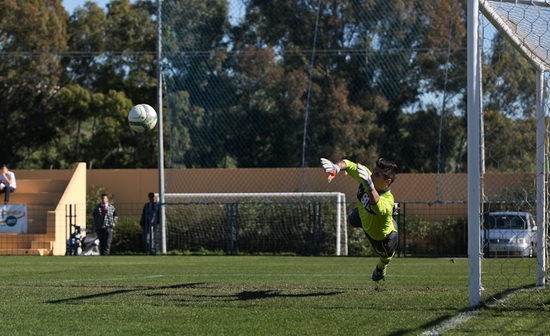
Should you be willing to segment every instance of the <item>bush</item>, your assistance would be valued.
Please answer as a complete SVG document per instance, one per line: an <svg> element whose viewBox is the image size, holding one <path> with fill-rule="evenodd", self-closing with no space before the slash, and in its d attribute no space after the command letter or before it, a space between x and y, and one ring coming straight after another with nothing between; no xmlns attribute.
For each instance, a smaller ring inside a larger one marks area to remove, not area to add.
<svg viewBox="0 0 550 336"><path fill-rule="evenodd" d="M114 231L112 245L112 254L121 254L144 253L145 251L143 241L143 231L139 223L139 217L126 217L120 218L119 219Z"/></svg>
<svg viewBox="0 0 550 336"><path fill-rule="evenodd" d="M435 256L458 256L467 255L467 219L463 218L448 218L442 221L427 221L421 215L407 217L406 224L406 234L404 235L405 253L418 256L426 255Z"/></svg>

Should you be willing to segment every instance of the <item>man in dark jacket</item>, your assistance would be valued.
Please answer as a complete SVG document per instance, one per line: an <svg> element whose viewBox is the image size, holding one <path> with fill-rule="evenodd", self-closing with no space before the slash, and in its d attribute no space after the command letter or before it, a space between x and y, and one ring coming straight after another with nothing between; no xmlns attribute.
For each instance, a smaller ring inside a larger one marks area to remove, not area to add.
<svg viewBox="0 0 550 336"><path fill-rule="evenodd" d="M113 236L113 231L116 225L118 218L116 213L116 209L113 205L109 203L109 198L107 194L102 194L102 202L98 204L95 208L93 212L93 217L95 229L96 232L100 241L100 251L101 255L109 255Z"/></svg>

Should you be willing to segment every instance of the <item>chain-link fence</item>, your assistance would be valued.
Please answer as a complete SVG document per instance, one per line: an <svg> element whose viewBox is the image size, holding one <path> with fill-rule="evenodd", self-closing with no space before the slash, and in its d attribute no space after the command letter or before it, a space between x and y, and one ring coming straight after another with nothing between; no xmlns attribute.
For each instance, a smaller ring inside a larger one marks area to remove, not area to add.
<svg viewBox="0 0 550 336"><path fill-rule="evenodd" d="M427 2L423 1L360 2L350 1L236 1L163 1L162 56L170 134L169 167L298 167L317 166L320 155L336 159L347 157L371 163L380 155L399 162L402 172L449 172L464 171L464 93L466 78L464 67L466 48L464 1ZM170 180L169 188L183 182Z"/></svg>
<svg viewBox="0 0 550 336"><path fill-rule="evenodd" d="M450 202L445 195L464 188L465 181L443 185L439 183L441 174L466 172L467 134L466 130L467 88L467 0L420 1L233 1L163 1L162 63L170 131L169 168L232 168L315 167L322 156L337 160L345 157L368 164L380 156L397 161L402 173L436 173L428 206L468 203L467 197ZM537 154L537 71L517 48L521 43L511 43L482 15L480 34L483 95L481 160L482 196L481 212L512 211L536 212L534 205L546 196L537 193L535 180L516 173L536 173L540 158ZM451 216L435 222L421 215L405 217L402 252L432 253L441 247L421 247L427 241L437 241L448 254L466 255L467 217ZM167 175L167 192L185 190L186 180ZM544 51L548 34L546 25L531 25ZM419 193L404 181L398 186L409 193ZM546 76L541 85L545 93L549 90ZM543 96L543 108L548 111L548 97ZM413 199L403 210L416 207ZM449 237L457 246L450 249ZM486 179L485 172L494 173Z"/></svg>

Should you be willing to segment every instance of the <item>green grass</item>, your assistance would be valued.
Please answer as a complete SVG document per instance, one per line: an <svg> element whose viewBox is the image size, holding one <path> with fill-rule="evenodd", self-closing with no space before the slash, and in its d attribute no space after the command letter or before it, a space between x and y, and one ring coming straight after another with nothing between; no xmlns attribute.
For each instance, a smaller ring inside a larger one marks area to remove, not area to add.
<svg viewBox="0 0 550 336"><path fill-rule="evenodd" d="M67 335L71 334L120 335L417 335L469 309L467 259L432 259L396 258L391 263L386 280L377 287L370 278L377 258L324 257L222 256L112 256L108 257L0 257L0 327L3 335ZM522 293L513 298L529 297L515 303L511 300L494 307L484 307L470 320L449 331L449 335L472 334L542 334L550 330L546 305L550 305L548 290L543 289L534 293ZM507 263L514 268L522 267L512 263Z"/></svg>

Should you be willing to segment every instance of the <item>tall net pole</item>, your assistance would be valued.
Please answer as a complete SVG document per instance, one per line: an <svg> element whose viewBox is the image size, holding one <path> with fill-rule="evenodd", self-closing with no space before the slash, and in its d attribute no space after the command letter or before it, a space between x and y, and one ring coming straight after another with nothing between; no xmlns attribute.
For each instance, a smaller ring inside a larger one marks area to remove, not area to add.
<svg viewBox="0 0 550 336"><path fill-rule="evenodd" d="M158 177L159 199L161 222L161 253L167 253L166 244L166 226L164 202L165 193L164 182L164 154L163 131L163 109L162 98L163 96L162 91L162 44L162 0L157 0L157 78L157 93L158 115Z"/></svg>
<svg viewBox="0 0 550 336"><path fill-rule="evenodd" d="M537 218L538 234L537 241L538 249L537 253L538 263L536 286L545 286L546 258L546 249L544 248L546 241L546 194L547 183L546 178L547 174L546 170L547 152L546 143L546 130L544 100L544 73L538 70L537 75L537 90L536 94L537 108L537 132L536 136L537 140L537 175L536 179L537 189Z"/></svg>

